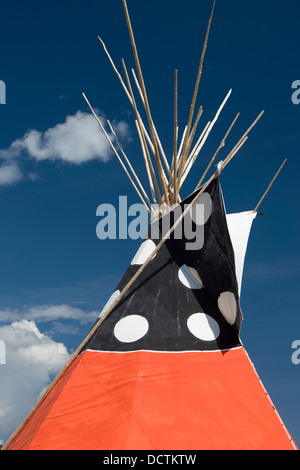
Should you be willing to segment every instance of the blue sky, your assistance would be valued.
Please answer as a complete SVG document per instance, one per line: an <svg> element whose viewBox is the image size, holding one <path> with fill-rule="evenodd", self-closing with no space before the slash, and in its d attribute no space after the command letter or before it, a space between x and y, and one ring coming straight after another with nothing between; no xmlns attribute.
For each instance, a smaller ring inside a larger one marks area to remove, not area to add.
<svg viewBox="0 0 300 470"><path fill-rule="evenodd" d="M118 282L138 247L139 240L99 240L96 235L96 208L103 203L118 204L119 195L128 195L128 205L139 201L118 162L109 149L82 96L83 91L100 114L114 122L130 160L148 188L132 110L97 38L102 38L120 71L123 56L128 69L135 67L121 0L45 2L12 0L1 4L0 27L1 60L0 79L6 83L6 105L0 105L0 337L7 345L7 363L0 366L0 439L5 440L35 401L37 395L82 340ZM229 90L233 92L183 188L182 196L187 196L194 187L237 112L242 113L227 142L229 150L263 109L265 114L253 131L244 147L222 174L221 181L228 213L253 209L284 159L289 161L260 209L268 214L255 220L249 242L245 266L241 302L244 318L241 335L244 345L284 422L299 446L300 442L300 366L292 363L292 342L300 339L300 319L297 295L299 283L299 188L300 106L292 103L292 83L300 78L297 58L299 2L294 0L288 2L217 0L197 103L204 105L203 124L212 118ZM181 132L186 123L211 5L209 0L170 0L143 2L127 0L154 121L167 156L172 153L173 119L173 69L178 68L179 124ZM21 388L26 378L30 384L28 394Z"/></svg>

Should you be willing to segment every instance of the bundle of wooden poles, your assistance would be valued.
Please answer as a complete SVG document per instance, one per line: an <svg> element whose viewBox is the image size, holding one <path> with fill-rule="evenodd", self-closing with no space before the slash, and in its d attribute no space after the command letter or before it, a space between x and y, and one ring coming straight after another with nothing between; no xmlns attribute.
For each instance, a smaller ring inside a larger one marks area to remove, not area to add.
<svg viewBox="0 0 300 470"><path fill-rule="evenodd" d="M116 67L103 41L99 38L114 70L133 108L136 119L136 125L141 144L152 199L148 196L121 145L111 123L107 122L119 150L118 152L104 125L94 110L84 92L83 95L87 103L124 170L142 202L154 220L151 209L154 204L160 208L155 215L157 217L181 202L180 190L229 97L231 89L225 98L212 121L208 122L195 142L197 128L204 108L200 106L194 121L194 113L199 85L202 73L203 65L215 4L214 0L203 47L194 90L187 124L184 129L182 137L179 144L178 135L177 104L177 70L175 70L174 83L174 140L172 160L168 162L152 118L144 81L127 6L126 0L122 0L131 41L138 76L132 71L134 81L146 112L148 127L147 131L137 107L129 76L123 58L122 63L125 75L126 85ZM2 449L5 450L18 431L30 417L45 398L94 333L126 294L130 288L137 280L155 254L162 246L185 216L197 202L210 183L219 175L248 139L248 135L264 113L263 110L223 160L217 165L217 169L204 184L203 182L208 172L219 153L239 116L239 112L229 127L194 190L194 197L170 229L159 242L154 250L147 258L107 310L98 320L80 345L21 424ZM286 162L284 160L253 212L257 211Z"/></svg>
<svg viewBox="0 0 300 470"><path fill-rule="evenodd" d="M147 194L123 149L109 120L108 125L123 157L123 161L113 142L106 131L102 121L97 115L84 93L82 93L87 103L138 195L150 214L152 221L181 202L180 190L225 105L231 94L230 90L217 111L213 119L206 124L196 141L196 133L203 110L201 105L194 120L194 113L198 91L209 34L215 6L214 0L207 28L195 85L187 124L184 129L180 143L178 139L178 101L177 96L178 74L176 69L174 76L174 140L172 160L168 162L152 118L145 85L126 1L122 0L135 61L137 73L132 69L132 75L146 113L149 132L147 131L137 107L125 61L121 59L127 86L115 65L102 39L98 37L111 64L131 104L135 114L137 131L139 136L151 193L152 201ZM95 331L105 319L113 310L131 286L138 278L155 254L170 236L177 226L196 203L209 185L222 171L247 141L248 135L265 112L262 111L223 160L218 163L216 171L203 183L204 179L225 143L240 114L237 114L217 148L199 181L193 191L194 197L171 228L163 237L154 250L104 314L93 327ZM287 161L286 158L253 211L256 212ZM160 207L156 214L150 213L153 205ZM154 166L154 161L156 165L156 172Z"/></svg>
<svg viewBox="0 0 300 470"><path fill-rule="evenodd" d="M147 118L148 132L139 112L130 79L124 60L122 58L122 63L125 79L124 81L108 51L102 39L98 37L111 64L130 102L135 114L135 121L140 141L151 194L151 199L148 195L120 143L111 123L107 122L114 139L114 143L106 130L102 121L98 116L84 93L82 93L87 103L129 179L143 204L151 216L151 207L159 205L160 209L155 216L163 214L169 208L181 202L180 190L215 124L220 114L231 94L230 90L212 120L208 121L198 138L197 131L199 122L204 108L200 106L195 118L195 109L199 85L202 73L204 60L215 4L214 0L208 24L201 56L187 123L183 131L181 139L178 139L178 73L175 69L174 78L174 135L173 154L170 163L166 156L153 121L132 27L127 7L126 0L122 0L131 42L137 73L132 69L132 76L145 111ZM203 181L225 142L239 116L239 112L230 126L194 190L200 188ZM263 110L229 153L224 160L227 164L241 148L246 141L251 130L262 116Z"/></svg>
<svg viewBox="0 0 300 470"><path fill-rule="evenodd" d="M214 0L208 24L200 60L187 123L183 131L181 139L178 139L178 70L174 74L174 132L173 153L171 161L169 162L164 151L155 126L152 117L143 76L126 0L122 0L137 72L131 70L133 78L147 117L148 132L139 112L130 79L124 60L122 58L122 63L125 79L124 81L102 39L98 37L111 64L130 102L135 114L135 122L140 141L151 194L151 199L148 195L120 143L111 123L107 120L114 142L106 131L103 122L98 116L84 93L84 98L100 126L112 149L142 202L151 216L151 221L165 213L181 201L180 192L181 188L214 126L232 91L230 90L217 111L212 121L208 121L196 141L198 125L203 112L203 108L201 104L195 118L195 108L202 71L215 4ZM263 110L220 164L218 169L222 171L229 162L243 146L247 139L250 132L263 115ZM218 155L240 114L238 113L231 124L216 150L193 192L200 188L207 174ZM268 189L261 199L254 211L258 208L286 162L285 160L272 181ZM154 214L152 208L158 206L159 210ZM117 144L118 150L113 142Z"/></svg>

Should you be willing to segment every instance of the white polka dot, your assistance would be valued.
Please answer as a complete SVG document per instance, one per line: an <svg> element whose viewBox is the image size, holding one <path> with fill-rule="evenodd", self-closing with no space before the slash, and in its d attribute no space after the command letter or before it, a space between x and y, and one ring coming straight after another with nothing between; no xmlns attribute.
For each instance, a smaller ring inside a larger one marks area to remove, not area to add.
<svg viewBox="0 0 300 470"><path fill-rule="evenodd" d="M120 341L125 343L129 343L134 342L142 338L147 332L149 328L149 324L147 320L143 317L139 315L130 315L123 318L115 325L114 332L115 337Z"/></svg>
<svg viewBox="0 0 300 470"><path fill-rule="evenodd" d="M211 197L209 193L204 192L200 198L194 206L192 206L191 211L190 210L192 220L198 225L203 225L207 222L210 217L212 213L212 201Z"/></svg>
<svg viewBox="0 0 300 470"><path fill-rule="evenodd" d="M137 252L131 262L131 265L142 265L147 259L151 253L155 250L156 246L154 242L152 240L148 239L143 242L140 246ZM153 259L156 255L156 252L153 257Z"/></svg>
<svg viewBox="0 0 300 470"><path fill-rule="evenodd" d="M178 271L178 276L181 282L187 287L191 289L202 289L201 280L197 272L194 268L189 267L186 265L182 265Z"/></svg>
<svg viewBox="0 0 300 470"><path fill-rule="evenodd" d="M220 329L218 323L210 316L204 313L195 313L188 318L187 323L188 328L193 335L197 338L204 341L212 341L218 338L220 334Z"/></svg>
<svg viewBox="0 0 300 470"><path fill-rule="evenodd" d="M231 292L224 292L219 296L218 301L218 307L220 311L230 325L234 324L236 320L237 310L237 305L235 297L233 293Z"/></svg>
<svg viewBox="0 0 300 470"><path fill-rule="evenodd" d="M118 291L117 289L110 297L109 299L102 310L99 315L99 318L104 315L104 314L109 308L118 296L120 293L119 289Z"/></svg>

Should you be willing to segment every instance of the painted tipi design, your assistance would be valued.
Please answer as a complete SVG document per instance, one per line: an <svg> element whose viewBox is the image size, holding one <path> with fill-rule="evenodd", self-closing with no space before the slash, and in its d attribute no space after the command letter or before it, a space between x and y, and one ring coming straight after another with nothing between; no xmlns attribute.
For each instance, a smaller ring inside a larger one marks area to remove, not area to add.
<svg viewBox="0 0 300 470"><path fill-rule="evenodd" d="M214 174L203 184L202 178L192 195L182 201L179 195L180 187L211 127L211 122L193 148L187 136L196 135L190 121L182 139L182 145L178 152L175 144L172 163L164 169L160 159L161 147L150 114L141 73L140 86L151 130L152 150L158 166L160 189L157 182L146 144L146 132L141 123L130 86L125 87L136 113L153 200L159 207L149 226L149 231L121 280L88 335L50 387L4 447L9 450L20 449L38 450L55 449L151 450L222 449L295 449L296 447L254 369L240 339L240 331L243 317L240 306L240 300L243 266L251 225L257 214L257 210L235 214L226 214L219 175L246 140L253 124L225 159L219 163ZM149 210L149 200L133 170L134 187ZM125 0L123 1L138 69L139 63ZM224 144L234 121L212 160L211 164ZM174 142L177 143L177 129L174 125ZM165 231L164 220L171 222Z"/></svg>

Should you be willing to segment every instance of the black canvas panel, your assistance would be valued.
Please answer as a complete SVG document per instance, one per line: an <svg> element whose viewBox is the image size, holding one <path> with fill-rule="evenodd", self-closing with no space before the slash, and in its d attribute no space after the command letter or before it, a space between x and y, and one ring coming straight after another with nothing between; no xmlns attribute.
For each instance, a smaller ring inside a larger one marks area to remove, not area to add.
<svg viewBox="0 0 300 470"><path fill-rule="evenodd" d="M218 178L210 184L206 191L210 196L212 204L211 214L204 225L204 244L200 250L186 250L186 239L174 239L174 236L167 240L129 290L125 296L103 322L83 349L114 351L154 350L152 351L226 350L239 345L239 333L242 317L239 305L238 291L235 273L234 255L227 227L221 191ZM236 320L233 325L229 324L218 309L218 298L224 292L230 292L234 295L237 305ZM196 269L203 283L204 288L192 288L184 284L178 273L184 265ZM116 289L122 291L141 265L130 265ZM124 340L122 334L123 319L127 319L129 327L129 339ZM191 195L187 200L183 201L182 205L189 203L195 195ZM135 318L138 338L135 340ZM142 322L142 329L139 335L139 323ZM121 336L115 333L119 327ZM160 240L154 239L154 244L158 244ZM132 332L134 340L130 338Z"/></svg>

